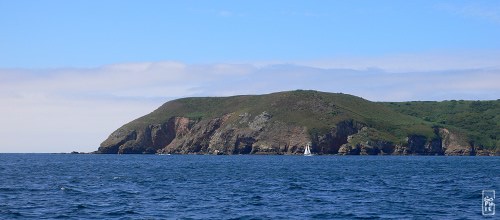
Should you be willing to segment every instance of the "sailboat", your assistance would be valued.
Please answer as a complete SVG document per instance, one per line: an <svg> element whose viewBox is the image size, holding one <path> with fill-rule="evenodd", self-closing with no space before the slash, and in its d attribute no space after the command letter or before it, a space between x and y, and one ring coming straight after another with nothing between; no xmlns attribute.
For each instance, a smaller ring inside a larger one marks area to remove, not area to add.
<svg viewBox="0 0 500 220"><path fill-rule="evenodd" d="M309 142L306 146L304 153L304 156L312 156L313 155L310 150L310 146Z"/></svg>

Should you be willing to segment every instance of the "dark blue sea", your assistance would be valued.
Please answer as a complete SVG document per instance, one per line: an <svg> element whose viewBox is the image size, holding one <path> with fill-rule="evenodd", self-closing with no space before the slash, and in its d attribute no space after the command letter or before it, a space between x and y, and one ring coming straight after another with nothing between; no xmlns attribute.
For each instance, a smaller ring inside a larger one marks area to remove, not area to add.
<svg viewBox="0 0 500 220"><path fill-rule="evenodd" d="M256 156L252 155L218 156L190 155L90 155L55 154L0 154L0 219L336 219L474 219L483 218L481 211L482 190L500 190L500 157L391 156Z"/></svg>

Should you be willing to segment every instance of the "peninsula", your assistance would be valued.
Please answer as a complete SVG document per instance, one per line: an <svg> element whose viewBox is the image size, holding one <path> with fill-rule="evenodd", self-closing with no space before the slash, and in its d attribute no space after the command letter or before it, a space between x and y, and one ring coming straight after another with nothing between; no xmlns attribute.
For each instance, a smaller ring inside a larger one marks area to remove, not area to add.
<svg viewBox="0 0 500 220"><path fill-rule="evenodd" d="M102 144L95 153L112 154L282 154L290 155L303 153L307 144L311 143L310 151L314 154L367 155L500 155L500 127L500 100L490 101L468 101L458 100L435 102L372 102L359 97L340 93L330 93L307 90L297 90L261 95L247 95L227 97L206 97L184 98L167 102L151 113L130 122L117 129Z"/></svg>

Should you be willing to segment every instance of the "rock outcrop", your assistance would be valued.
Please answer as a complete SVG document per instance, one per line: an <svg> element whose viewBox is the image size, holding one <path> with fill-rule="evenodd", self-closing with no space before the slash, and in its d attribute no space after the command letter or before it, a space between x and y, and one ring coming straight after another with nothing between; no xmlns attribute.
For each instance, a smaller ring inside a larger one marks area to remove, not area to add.
<svg viewBox="0 0 500 220"><path fill-rule="evenodd" d="M451 132L447 129L443 128L439 130L439 135L443 137L442 144L446 155L475 155L474 150L474 146L472 146L461 136L457 134Z"/></svg>
<svg viewBox="0 0 500 220"><path fill-rule="evenodd" d="M104 142L98 150L99 153L116 153L120 154L139 153L159 153L182 154L295 154L302 153L305 145L310 141L306 128L298 126L289 126L278 121L270 122L271 114L264 112L252 118L248 113L236 117L232 113L209 120L196 121L185 117L172 117L167 123L152 125L140 130L117 130ZM334 143L337 139L329 140L324 137L323 141Z"/></svg>
<svg viewBox="0 0 500 220"><path fill-rule="evenodd" d="M451 132L445 128L435 128L435 137L430 138L420 135L409 135L402 144L393 145L393 143L385 141L375 141L371 140L366 142L353 144L350 140L358 134L348 137L348 143L342 145L339 151L340 155L409 155L438 155L461 156L468 156L479 155L484 156L495 155L495 153L484 149L479 146L471 146L464 140L464 136ZM360 132L361 133L367 129L363 128Z"/></svg>

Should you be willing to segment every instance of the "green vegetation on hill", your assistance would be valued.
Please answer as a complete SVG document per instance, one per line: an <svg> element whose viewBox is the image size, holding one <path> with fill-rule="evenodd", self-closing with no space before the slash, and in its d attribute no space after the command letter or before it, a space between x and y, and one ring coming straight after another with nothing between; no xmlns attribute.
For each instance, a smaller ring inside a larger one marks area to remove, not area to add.
<svg viewBox="0 0 500 220"><path fill-rule="evenodd" d="M294 154L300 153L309 141L317 153L326 154L376 155L381 154L408 155L500 155L499 147L500 117L500 100L492 101L397 102L372 102L359 97L340 93L329 93L306 90L298 90L262 95L249 95L226 97L203 97L185 98L169 101L154 111L123 126L114 132L101 145L99 153L152 153L157 152L235 154L259 153Z"/></svg>
<svg viewBox="0 0 500 220"><path fill-rule="evenodd" d="M478 101L450 100L452 101L432 102L428 101L420 102L397 102L381 103L396 111L404 114L420 118L437 126L452 128L456 129L467 135L471 144L478 146L482 146L486 148L495 148L500 147L500 100L492 101Z"/></svg>
<svg viewBox="0 0 500 220"><path fill-rule="evenodd" d="M251 95L227 97L205 97L185 98L171 101L166 103L153 112L121 127L127 129L135 129L158 123L164 123L174 116L180 116L198 120L208 119L231 113L238 115L247 113L253 116L258 115L265 111L273 116L271 120L279 121L294 125L306 126L311 135L321 135L326 133L341 121L352 120L364 126L372 128L371 133L378 138L398 144L404 144L406 137L410 135L422 135L428 137L434 137L434 132L431 122L402 113L393 106L381 103L371 102L355 96L339 93L329 93L306 90L298 90L294 91L273 93L266 95Z"/></svg>

